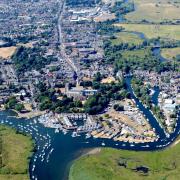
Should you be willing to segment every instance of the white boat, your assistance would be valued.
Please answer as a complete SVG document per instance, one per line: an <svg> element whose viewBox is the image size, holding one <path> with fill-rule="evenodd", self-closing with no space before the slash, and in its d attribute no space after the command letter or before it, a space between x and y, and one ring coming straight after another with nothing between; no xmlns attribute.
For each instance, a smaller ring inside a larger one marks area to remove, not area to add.
<svg viewBox="0 0 180 180"><path fill-rule="evenodd" d="M67 130L63 129L63 133L64 135L67 134Z"/></svg>
<svg viewBox="0 0 180 180"><path fill-rule="evenodd" d="M59 129L57 127L55 130L55 133L59 133Z"/></svg>
<svg viewBox="0 0 180 180"><path fill-rule="evenodd" d="M74 131L72 134L72 137L76 137L77 136L77 132Z"/></svg>
<svg viewBox="0 0 180 180"><path fill-rule="evenodd" d="M89 133L87 133L85 138L87 139L91 137L91 134Z"/></svg>
<svg viewBox="0 0 180 180"><path fill-rule="evenodd" d="M105 146L105 143L103 142L100 144L103 146Z"/></svg>

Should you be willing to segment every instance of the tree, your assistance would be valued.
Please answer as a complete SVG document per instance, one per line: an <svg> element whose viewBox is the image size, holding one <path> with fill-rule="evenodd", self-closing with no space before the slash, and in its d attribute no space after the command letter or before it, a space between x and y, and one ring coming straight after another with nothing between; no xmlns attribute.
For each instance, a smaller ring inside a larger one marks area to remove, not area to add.
<svg viewBox="0 0 180 180"><path fill-rule="evenodd" d="M15 110L19 112L20 112L25 108L23 104L18 103L18 104L15 105Z"/></svg>
<svg viewBox="0 0 180 180"><path fill-rule="evenodd" d="M117 111L124 111L124 106L117 104L115 104L113 108Z"/></svg>

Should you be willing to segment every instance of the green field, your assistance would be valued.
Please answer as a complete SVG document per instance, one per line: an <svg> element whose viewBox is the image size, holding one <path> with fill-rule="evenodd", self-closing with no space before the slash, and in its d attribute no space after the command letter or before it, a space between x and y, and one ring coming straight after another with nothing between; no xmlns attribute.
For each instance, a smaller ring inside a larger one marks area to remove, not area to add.
<svg viewBox="0 0 180 180"><path fill-rule="evenodd" d="M124 51L121 53L123 57L127 59L131 58L135 58L135 57L139 58L139 60L143 59L152 55L152 53L150 49L151 48L145 48L147 49L143 49L131 51L126 50L128 51Z"/></svg>
<svg viewBox="0 0 180 180"><path fill-rule="evenodd" d="M143 179L152 180L176 180L180 179L180 144L162 151L148 152L137 152L133 151L119 150L107 148L102 149L100 153L93 155L89 155L82 157L74 162L74 163L71 167L69 176L69 180L128 180L145 180ZM137 168L142 166L148 168L148 172L147 173L134 170Z"/></svg>
<svg viewBox="0 0 180 180"><path fill-rule="evenodd" d="M118 33L115 35L116 39L112 39L111 41L113 45L117 45L121 43L127 43L131 45L140 45L143 41L142 39L138 37L138 35L132 33L126 32L122 32Z"/></svg>
<svg viewBox="0 0 180 180"><path fill-rule="evenodd" d="M125 16L128 21L135 22L140 22L143 20L145 20L149 22L156 22L154 23L162 22L166 22L168 21L175 22L179 19L180 5L180 1L178 0L170 0L172 1L166 0L133 0L135 4L136 10L133 12L129 13Z"/></svg>
<svg viewBox="0 0 180 180"><path fill-rule="evenodd" d="M180 55L180 47L176 47L178 48L165 48L161 49L161 55L165 58L171 60L174 58L176 58L177 55Z"/></svg>
<svg viewBox="0 0 180 180"><path fill-rule="evenodd" d="M163 25L145 24L122 24L118 23L120 24L115 24L115 26L123 27L126 31L133 31L140 32L144 33L146 37L150 39L153 38L161 37L162 39L173 40L180 40L180 25Z"/></svg>
<svg viewBox="0 0 180 180"><path fill-rule="evenodd" d="M29 157L31 156L33 148L33 143L31 139L31 137L16 133L17 132L13 129L0 125L0 179L3 180L7 180L5 179L12 180L25 180L29 179L29 171L28 173L29 165Z"/></svg>

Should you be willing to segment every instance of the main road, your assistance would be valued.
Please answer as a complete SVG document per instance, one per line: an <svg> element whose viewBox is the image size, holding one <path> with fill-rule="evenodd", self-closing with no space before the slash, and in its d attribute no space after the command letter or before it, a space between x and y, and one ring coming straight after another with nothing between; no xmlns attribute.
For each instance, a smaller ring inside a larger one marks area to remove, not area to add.
<svg viewBox="0 0 180 180"><path fill-rule="evenodd" d="M59 15L58 20L58 37L60 48L62 50L60 50L62 58L67 62L74 72L76 72L77 76L78 75L78 71L79 72L77 67L76 67L74 63L69 57L66 53L65 51L65 47L63 41L62 25L62 20L63 14L65 11L65 2L66 4L65 0L64 0L61 2L62 4L59 10L58 17Z"/></svg>

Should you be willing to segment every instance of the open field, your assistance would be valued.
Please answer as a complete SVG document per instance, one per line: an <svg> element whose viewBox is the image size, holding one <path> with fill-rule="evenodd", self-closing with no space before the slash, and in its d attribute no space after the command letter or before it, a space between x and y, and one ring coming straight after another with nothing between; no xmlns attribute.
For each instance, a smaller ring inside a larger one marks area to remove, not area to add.
<svg viewBox="0 0 180 180"><path fill-rule="evenodd" d="M105 78L101 80L101 83L105 84L109 84L113 82L116 82L115 78L111 76L106 78Z"/></svg>
<svg viewBox="0 0 180 180"><path fill-rule="evenodd" d="M33 149L33 145L32 141L30 137L19 134L13 129L0 125L0 179L3 180L9 179L12 180L24 180L29 179L29 171L28 173L29 165L29 158L31 155Z"/></svg>
<svg viewBox="0 0 180 180"><path fill-rule="evenodd" d="M116 17L114 13L110 14L109 13L106 13L102 14L94 18L95 21L97 22L101 22L109 20L112 20L116 18L114 17Z"/></svg>
<svg viewBox="0 0 180 180"><path fill-rule="evenodd" d="M23 46L27 48L33 48L34 43L36 43L36 41L32 41L34 42L25 43L27 44L20 43L15 46L7 47L1 47L0 50L0 57L6 59L11 57L15 52L18 47ZM0 42L1 44L1 40Z"/></svg>
<svg viewBox="0 0 180 180"><path fill-rule="evenodd" d="M176 47L178 48L165 48L161 49L161 55L165 58L171 60L177 56L178 55L180 55L180 47Z"/></svg>
<svg viewBox="0 0 180 180"><path fill-rule="evenodd" d="M174 22L178 20L179 19L180 5L180 1L176 1L170 0L172 1L166 0L150 0L152 1L144 0L134 0L135 6L136 11L127 14L125 17L128 20L132 22L141 22L142 20L146 20L150 22L163 22L170 21Z"/></svg>
<svg viewBox="0 0 180 180"><path fill-rule="evenodd" d="M145 180L143 179L152 180L160 180L164 179L169 180L175 180L180 179L180 153L179 155L180 149L180 143L175 146L162 151L148 152L140 152L123 150L119 150L108 148L103 148L99 153L91 155L81 157L81 158L75 161L70 170L69 179L72 180L81 180L79 179L88 180L110 180L108 179L115 180ZM148 169L149 172L137 171L136 167L144 167Z"/></svg>
<svg viewBox="0 0 180 180"><path fill-rule="evenodd" d="M176 40L180 40L180 25L163 25L145 24L126 24L118 23L120 24L115 24L115 26L123 27L126 31L133 31L140 32L144 33L147 38L152 39L150 38L155 38L159 37L163 39L169 39Z"/></svg>
<svg viewBox="0 0 180 180"><path fill-rule="evenodd" d="M150 49L148 48L144 49L143 49L131 51L124 51L121 53L124 58L129 59L134 57L138 57L139 60L146 58L146 57L151 55L152 53Z"/></svg>
<svg viewBox="0 0 180 180"><path fill-rule="evenodd" d="M14 53L17 48L18 47L12 46L10 47L4 47L0 48L0 57L5 58L5 59L11 57Z"/></svg>
<svg viewBox="0 0 180 180"><path fill-rule="evenodd" d="M121 33L117 33L116 36L117 39L112 39L111 41L113 45L117 45L121 43L127 43L131 45L139 45L144 41L138 37L138 35L132 33L126 32L119 32Z"/></svg>

